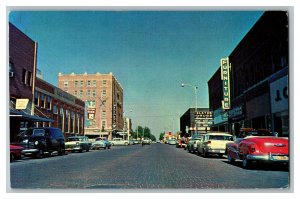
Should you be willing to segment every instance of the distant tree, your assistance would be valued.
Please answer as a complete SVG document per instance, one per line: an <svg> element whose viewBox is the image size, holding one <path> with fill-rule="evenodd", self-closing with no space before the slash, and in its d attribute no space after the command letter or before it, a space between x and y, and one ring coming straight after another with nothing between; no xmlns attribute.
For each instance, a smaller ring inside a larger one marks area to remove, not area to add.
<svg viewBox="0 0 300 199"><path fill-rule="evenodd" d="M163 140L163 137L165 133L160 133L159 140Z"/></svg>

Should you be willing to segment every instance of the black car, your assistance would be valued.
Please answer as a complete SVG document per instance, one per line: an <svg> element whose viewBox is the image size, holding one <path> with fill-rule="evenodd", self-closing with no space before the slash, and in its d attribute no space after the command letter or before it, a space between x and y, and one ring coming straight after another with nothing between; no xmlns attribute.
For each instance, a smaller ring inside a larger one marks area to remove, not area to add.
<svg viewBox="0 0 300 199"><path fill-rule="evenodd" d="M65 152L65 141L64 136L60 129L59 128L49 127L38 127L34 128L30 128L27 130L19 134L19 139L20 145L25 148L22 152L23 155L26 156L30 155L36 158L40 158L45 156L46 155L51 155L52 152L56 151L59 155L63 155Z"/></svg>

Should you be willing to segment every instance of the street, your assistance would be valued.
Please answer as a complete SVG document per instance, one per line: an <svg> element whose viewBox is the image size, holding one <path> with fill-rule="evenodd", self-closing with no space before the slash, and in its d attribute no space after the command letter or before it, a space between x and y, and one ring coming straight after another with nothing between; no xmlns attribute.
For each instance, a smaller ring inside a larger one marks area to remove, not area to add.
<svg viewBox="0 0 300 199"><path fill-rule="evenodd" d="M169 145L156 143L142 147L143 146L139 145L113 147L108 150L102 150L92 151L85 153L72 153L62 156L54 156L42 159L23 159L10 163L11 183L11 188L13 189L248 189L259 188L263 189L270 188L287 188L289 184L289 173L285 167L274 167L270 165L264 165L254 169L248 170L242 168L241 162L237 162L233 165L228 163L226 157L221 158L215 157L206 158L190 153L183 149L176 148L174 145Z"/></svg>

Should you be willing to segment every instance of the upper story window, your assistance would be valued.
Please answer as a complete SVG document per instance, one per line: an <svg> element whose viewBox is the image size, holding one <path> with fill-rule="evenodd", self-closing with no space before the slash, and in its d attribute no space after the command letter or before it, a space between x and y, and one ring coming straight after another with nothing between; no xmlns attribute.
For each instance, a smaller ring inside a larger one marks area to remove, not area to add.
<svg viewBox="0 0 300 199"><path fill-rule="evenodd" d="M87 95L89 98L91 93L90 90L87 90Z"/></svg>
<svg viewBox="0 0 300 199"><path fill-rule="evenodd" d="M40 95L40 105L41 107L45 107L45 96L42 92Z"/></svg>
<svg viewBox="0 0 300 199"><path fill-rule="evenodd" d="M64 81L64 87L68 87L68 81Z"/></svg>
<svg viewBox="0 0 300 199"><path fill-rule="evenodd" d="M105 89L104 91L103 89L102 94L103 97L106 96L107 93Z"/></svg>
<svg viewBox="0 0 300 199"><path fill-rule="evenodd" d="M82 79L80 82L80 87L84 87L84 81Z"/></svg>
<svg viewBox="0 0 300 199"><path fill-rule="evenodd" d="M94 89L92 92L92 97L96 97L96 91Z"/></svg>
<svg viewBox="0 0 300 199"><path fill-rule="evenodd" d="M36 90L34 93L34 102L35 106L38 106L39 98L39 94Z"/></svg>
<svg viewBox="0 0 300 199"><path fill-rule="evenodd" d="M9 77L13 77L14 75L14 64L11 60L9 63Z"/></svg>
<svg viewBox="0 0 300 199"><path fill-rule="evenodd" d="M79 97L82 98L83 96L83 90L80 90Z"/></svg>
<svg viewBox="0 0 300 199"><path fill-rule="evenodd" d="M107 80L103 80L102 83L103 86L107 85Z"/></svg>
<svg viewBox="0 0 300 199"><path fill-rule="evenodd" d="M23 68L22 75L22 83L26 84L24 85L32 86L32 72L28 71L27 70Z"/></svg>
<svg viewBox="0 0 300 199"><path fill-rule="evenodd" d="M93 80L92 83L92 87L96 87L96 80Z"/></svg>
<svg viewBox="0 0 300 199"><path fill-rule="evenodd" d="M74 86L75 88L78 87L78 81L76 79L74 82Z"/></svg>
<svg viewBox="0 0 300 199"><path fill-rule="evenodd" d="M90 87L91 85L91 81L89 80L87 80L87 87Z"/></svg>
<svg viewBox="0 0 300 199"><path fill-rule="evenodd" d="M78 92L76 89L74 92L74 96L76 96L77 98Z"/></svg>
<svg viewBox="0 0 300 199"><path fill-rule="evenodd" d="M56 105L53 105L53 114L58 114L58 109Z"/></svg>
<svg viewBox="0 0 300 199"><path fill-rule="evenodd" d="M47 104L46 108L50 110L51 110L51 97L49 96L47 96Z"/></svg>

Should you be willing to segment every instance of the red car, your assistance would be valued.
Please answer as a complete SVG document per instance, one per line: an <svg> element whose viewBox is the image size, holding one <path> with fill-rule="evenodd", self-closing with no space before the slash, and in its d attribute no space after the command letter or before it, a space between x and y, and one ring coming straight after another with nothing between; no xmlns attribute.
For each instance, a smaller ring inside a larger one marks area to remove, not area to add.
<svg viewBox="0 0 300 199"><path fill-rule="evenodd" d="M272 133L267 130L252 130L241 133L234 142L227 143L226 148L226 152L229 162L232 163L236 160L242 160L242 164L244 168L248 168L252 166L252 163L257 162L268 162L289 163L289 142L288 138L278 137L273 136Z"/></svg>
<svg viewBox="0 0 300 199"><path fill-rule="evenodd" d="M10 145L10 161L14 161L20 159L21 159L22 150L24 149L23 147L11 144Z"/></svg>

